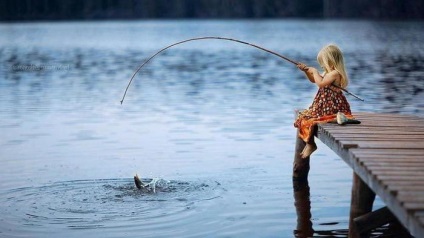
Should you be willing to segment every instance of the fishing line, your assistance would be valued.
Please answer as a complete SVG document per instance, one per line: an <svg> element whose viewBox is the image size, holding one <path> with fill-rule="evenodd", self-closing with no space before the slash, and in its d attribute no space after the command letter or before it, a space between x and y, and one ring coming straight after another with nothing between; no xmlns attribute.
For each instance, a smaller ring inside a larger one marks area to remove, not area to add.
<svg viewBox="0 0 424 238"><path fill-rule="evenodd" d="M126 88L123 96L121 102L120 100L121 104L122 105L128 90L132 82L136 75L144 66L145 65L162 52L174 46L188 42L192 41L203 40L223 40L235 42L251 46L274 55L287 61L295 65L298 65L299 63L284 56L268 49L259 46L251 43L235 39L223 37L206 36L208 37L203 37L191 38L186 40L180 41L165 47L160 50L150 57L143 63L141 64L133 74ZM332 86L334 86L340 89L350 95L362 101L364 101L364 100L357 96L349 92L345 89L339 86L333 84Z"/></svg>

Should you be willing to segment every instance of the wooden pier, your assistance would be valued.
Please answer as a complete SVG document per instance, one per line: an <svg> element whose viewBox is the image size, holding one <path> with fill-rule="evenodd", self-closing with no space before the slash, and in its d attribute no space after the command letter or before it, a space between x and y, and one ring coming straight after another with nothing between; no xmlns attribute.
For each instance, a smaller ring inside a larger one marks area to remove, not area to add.
<svg viewBox="0 0 424 238"><path fill-rule="evenodd" d="M353 170L353 181L349 230L349 237L367 237L367 233L372 229L394 220L399 222L415 237L424 237L424 118L412 116L393 114L367 113L355 113L355 117L363 123L356 125L341 125L330 123L317 125L316 137L329 147L345 161ZM309 169L309 159L300 159L299 154L305 143L298 138L296 144L296 151L293 170L293 180L307 179ZM371 211L376 194L385 202L387 207L376 211Z"/></svg>

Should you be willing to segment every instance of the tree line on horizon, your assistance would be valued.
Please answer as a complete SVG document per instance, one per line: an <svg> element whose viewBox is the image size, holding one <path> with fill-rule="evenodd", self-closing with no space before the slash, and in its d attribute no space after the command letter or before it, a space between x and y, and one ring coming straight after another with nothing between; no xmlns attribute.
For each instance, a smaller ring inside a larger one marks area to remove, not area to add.
<svg viewBox="0 0 424 238"><path fill-rule="evenodd" d="M241 0L1 0L0 5L0 21L64 20L92 20L115 19L169 19L192 18L255 18L356 18L379 19L424 19L424 1L418 0L376 0L372 1L366 0Z"/></svg>

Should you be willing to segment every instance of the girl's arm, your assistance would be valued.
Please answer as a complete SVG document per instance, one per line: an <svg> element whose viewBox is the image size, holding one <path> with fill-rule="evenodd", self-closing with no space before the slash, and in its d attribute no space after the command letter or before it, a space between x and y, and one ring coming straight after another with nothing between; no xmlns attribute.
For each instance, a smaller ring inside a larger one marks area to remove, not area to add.
<svg viewBox="0 0 424 238"><path fill-rule="evenodd" d="M323 77L319 74L318 70L314 68L309 68L307 72L307 73L311 74L313 78L316 85L321 88L331 84L336 80L340 78L340 74L336 71L334 70L328 73Z"/></svg>

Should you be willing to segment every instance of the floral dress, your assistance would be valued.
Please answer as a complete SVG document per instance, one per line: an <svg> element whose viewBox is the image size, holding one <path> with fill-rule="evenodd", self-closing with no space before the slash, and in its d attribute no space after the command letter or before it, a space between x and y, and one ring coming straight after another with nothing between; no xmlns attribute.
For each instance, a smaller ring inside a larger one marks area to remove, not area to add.
<svg viewBox="0 0 424 238"><path fill-rule="evenodd" d="M329 85L319 89L313 101L311 106L306 110L300 111L294 124L295 127L299 129L299 136L303 141L308 142L314 135L314 126L319 123L325 123L333 121L336 119L336 115L339 111L345 114L347 118L353 118L351 113L350 106L346 98L341 90L333 86Z"/></svg>

